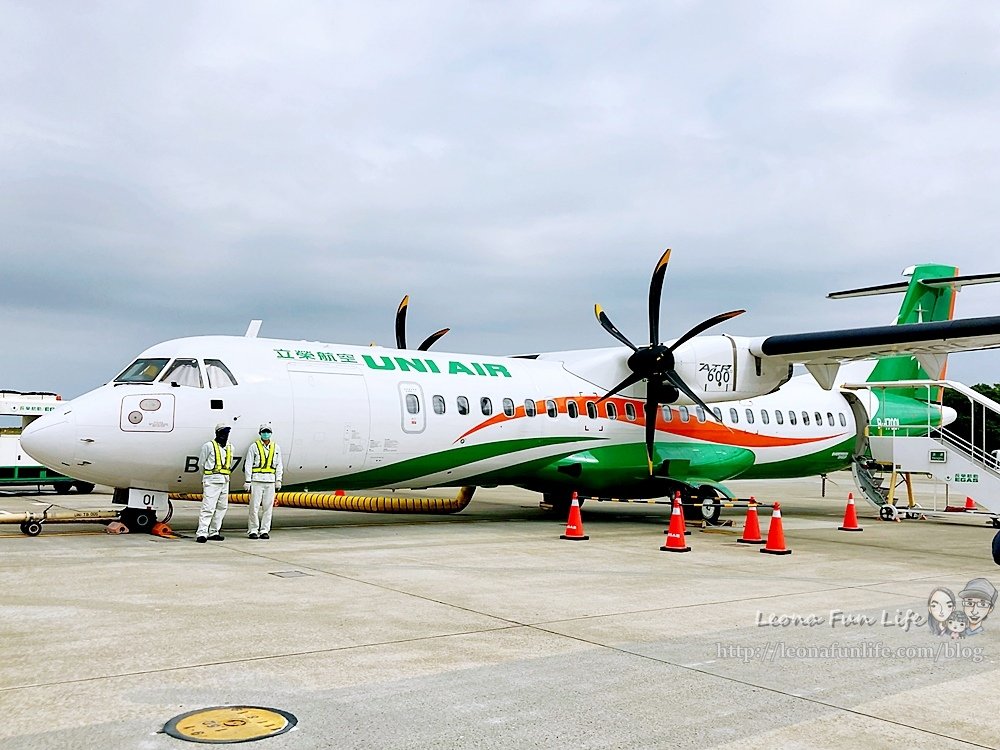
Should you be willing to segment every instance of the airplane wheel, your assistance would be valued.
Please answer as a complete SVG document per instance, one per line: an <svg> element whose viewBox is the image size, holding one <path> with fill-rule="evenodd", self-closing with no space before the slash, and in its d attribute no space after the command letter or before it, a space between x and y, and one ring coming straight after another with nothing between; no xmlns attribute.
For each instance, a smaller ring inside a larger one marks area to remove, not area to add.
<svg viewBox="0 0 1000 750"><path fill-rule="evenodd" d="M131 533L149 533L156 521L156 512L143 509L127 508L122 511L121 518L121 522L128 528Z"/></svg>
<svg viewBox="0 0 1000 750"><path fill-rule="evenodd" d="M545 517L552 518L567 519L571 502L571 496L567 494L546 493L540 502L539 507ZM578 499L579 504L582 508L584 502L583 499Z"/></svg>
<svg viewBox="0 0 1000 750"><path fill-rule="evenodd" d="M32 537L38 536L41 532L42 528L42 524L37 521L29 521L21 524L19 529L26 535Z"/></svg>
<svg viewBox="0 0 1000 750"><path fill-rule="evenodd" d="M1000 528L1000 518L996 517L992 517L994 518L991 518L991 523L994 528Z"/></svg>
<svg viewBox="0 0 1000 750"><path fill-rule="evenodd" d="M895 521L898 515L898 511L895 506L887 504L880 506L879 513L881 520L888 521Z"/></svg>
<svg viewBox="0 0 1000 750"><path fill-rule="evenodd" d="M79 481L75 481L73 485L79 494L87 494L91 493L95 489L95 485L91 483Z"/></svg>
<svg viewBox="0 0 1000 750"><path fill-rule="evenodd" d="M702 519L709 525L718 525L722 512L722 508L721 501L717 498L706 498L702 501L701 508Z"/></svg>
<svg viewBox="0 0 1000 750"><path fill-rule="evenodd" d="M59 494L68 494L73 486L73 482L57 482L53 484L54 491Z"/></svg>

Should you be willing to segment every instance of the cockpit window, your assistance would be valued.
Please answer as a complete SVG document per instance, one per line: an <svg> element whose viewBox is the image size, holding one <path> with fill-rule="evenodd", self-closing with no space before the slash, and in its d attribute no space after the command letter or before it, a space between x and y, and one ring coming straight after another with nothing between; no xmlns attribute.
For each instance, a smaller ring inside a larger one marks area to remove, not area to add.
<svg viewBox="0 0 1000 750"><path fill-rule="evenodd" d="M204 362L210 388L223 388L237 385L237 382L228 368L220 360L214 359L206 359Z"/></svg>
<svg viewBox="0 0 1000 750"><path fill-rule="evenodd" d="M152 358L150 359L138 359L116 378L113 382L136 383L144 383L154 381L168 362L168 358Z"/></svg>
<svg viewBox="0 0 1000 750"><path fill-rule="evenodd" d="M192 359L179 359L175 360L162 378L161 382L175 383L180 386L185 386L201 388L203 387L202 377L196 360Z"/></svg>

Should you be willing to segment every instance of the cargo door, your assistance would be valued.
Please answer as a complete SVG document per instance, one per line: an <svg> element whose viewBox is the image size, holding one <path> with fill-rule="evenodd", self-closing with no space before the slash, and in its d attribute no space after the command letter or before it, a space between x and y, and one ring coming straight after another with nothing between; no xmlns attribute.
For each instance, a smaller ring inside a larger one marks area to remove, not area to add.
<svg viewBox="0 0 1000 750"><path fill-rule="evenodd" d="M293 399L293 437L285 461L286 468L295 471L295 482L309 481L339 473L358 470L363 466L368 448L370 414L368 393L364 377L360 375L307 371L290 371Z"/></svg>

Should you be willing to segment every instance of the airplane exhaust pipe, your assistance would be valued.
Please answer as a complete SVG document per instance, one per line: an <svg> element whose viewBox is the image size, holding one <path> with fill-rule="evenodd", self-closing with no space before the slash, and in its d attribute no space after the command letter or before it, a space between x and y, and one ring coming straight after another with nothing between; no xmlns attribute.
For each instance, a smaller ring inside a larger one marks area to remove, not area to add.
<svg viewBox="0 0 1000 750"><path fill-rule="evenodd" d="M460 512L468 506L475 491L476 487L461 487L456 498L421 498L390 496L365 496L337 495L333 493L289 492L278 492L275 496L275 507L395 514L452 514ZM191 493L170 493L170 499L202 502L203 494ZM249 501L249 492L229 493L229 503L246 505Z"/></svg>

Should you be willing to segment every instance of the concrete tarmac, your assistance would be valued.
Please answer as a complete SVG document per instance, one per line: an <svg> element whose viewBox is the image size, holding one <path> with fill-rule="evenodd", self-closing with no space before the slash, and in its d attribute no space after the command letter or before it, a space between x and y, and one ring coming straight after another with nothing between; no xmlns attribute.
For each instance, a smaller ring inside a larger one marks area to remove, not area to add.
<svg viewBox="0 0 1000 750"><path fill-rule="evenodd" d="M179 748L196 746L160 732L170 718L196 709L236 703L287 710L299 719L294 731L258 741L266 748L857 748L927 748L1000 747L1000 614L990 615L979 635L955 639L933 635L925 623L930 591L941 585L957 595L971 578L1000 579L989 552L994 530L978 518L880 523L869 505L858 503L863 533L838 532L852 479L836 474L821 499L819 479L731 484L738 493L781 502L789 556L771 556L736 542L744 513L727 510L737 527L692 531L687 554L661 553L668 507L586 503L582 514L589 541L562 541L565 522L541 518L536 495L512 488L481 490L464 513L442 517L392 516L278 509L270 541L245 538L246 506L230 506L222 542L194 544L197 504L179 504L171 524L182 539L106 535L99 526L49 526L36 539L22 536L15 525L0 527L0 747L10 750L45 748ZM111 507L109 495L41 495L0 491L0 511L39 510L42 503L79 508ZM929 489L918 484L919 501L930 504Z"/></svg>

